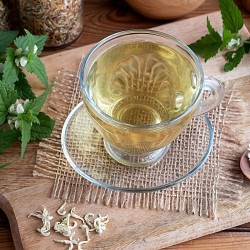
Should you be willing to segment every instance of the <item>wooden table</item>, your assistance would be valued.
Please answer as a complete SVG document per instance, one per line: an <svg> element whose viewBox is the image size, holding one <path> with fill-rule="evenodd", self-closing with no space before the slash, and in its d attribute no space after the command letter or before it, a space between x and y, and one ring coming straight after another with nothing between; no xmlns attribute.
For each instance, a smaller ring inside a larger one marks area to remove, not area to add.
<svg viewBox="0 0 250 250"><path fill-rule="evenodd" d="M84 9L85 15L85 24L84 31L79 39L71 45L63 49L63 50L67 50L92 43L97 42L106 36L117 31L134 28L148 28L160 25L166 23L166 21L156 21L145 18L135 12L122 1L110 0L85 0L85 5ZM250 249L250 222L241 226L200 238L168 248L169 249L244 249ZM0 209L0 249L7 250L15 249L14 246L8 221L4 213ZM217 0L206 0L205 3L196 10L181 19L192 17L211 12L218 11L218 7ZM244 20L246 26L250 31L250 12L245 11L238 1ZM62 48L59 50L48 50L43 52L42 56L50 55L62 51Z"/></svg>

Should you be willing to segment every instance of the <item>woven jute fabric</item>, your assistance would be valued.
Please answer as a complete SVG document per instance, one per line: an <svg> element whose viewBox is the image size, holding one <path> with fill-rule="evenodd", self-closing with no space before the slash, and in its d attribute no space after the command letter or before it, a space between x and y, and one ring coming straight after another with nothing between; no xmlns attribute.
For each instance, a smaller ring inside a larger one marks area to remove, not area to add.
<svg viewBox="0 0 250 250"><path fill-rule="evenodd" d="M229 197L231 201L239 199L241 190L234 187L242 183L242 176L235 172L235 168L224 155L221 145L227 134L223 129L229 119L232 123L236 113L241 112L240 99L233 98L234 92L233 87L227 89L225 97L221 105L208 114L214 128L214 146L206 162L199 171L187 179L174 186L160 191L141 193L125 193L103 188L92 183L80 176L68 163L61 149L61 133L64 122L70 112L82 99L79 82L76 72L70 72L62 70L57 77L49 99L48 111L57 121L51 138L40 142L33 176L50 178L54 180L54 185L51 196L72 202L93 202L111 206L117 206L125 208L132 207L178 211L184 211L189 214L195 214L212 218L216 217L218 198ZM133 186L136 180L140 179L143 170L134 169L124 175L119 174L119 165L107 155L100 136L91 123L86 113L84 111L71 127L73 134L69 142L73 147L77 148L76 154L79 161L90 167L91 171L96 173L96 180L108 166L111 174L106 176L107 181L119 183ZM162 183L171 181L188 172L207 147L209 136L206 121L201 117L192 119L191 123L175 141L167 156L156 165L148 170L149 176L159 176ZM148 187L159 184L158 178L142 178L141 187ZM234 188L230 189L227 184L227 180L233 180ZM223 170L218 166L224 165Z"/></svg>

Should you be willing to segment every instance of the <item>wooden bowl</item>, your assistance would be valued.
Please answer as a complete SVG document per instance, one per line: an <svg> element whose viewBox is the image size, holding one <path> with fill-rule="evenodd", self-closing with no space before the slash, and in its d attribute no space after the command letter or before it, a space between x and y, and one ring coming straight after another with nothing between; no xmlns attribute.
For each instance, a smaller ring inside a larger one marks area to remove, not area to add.
<svg viewBox="0 0 250 250"><path fill-rule="evenodd" d="M175 19L181 17L189 13L199 7L205 0L176 0L172 1L166 0L125 0L133 9L141 14L146 17L148 17L154 19L168 19L166 20Z"/></svg>

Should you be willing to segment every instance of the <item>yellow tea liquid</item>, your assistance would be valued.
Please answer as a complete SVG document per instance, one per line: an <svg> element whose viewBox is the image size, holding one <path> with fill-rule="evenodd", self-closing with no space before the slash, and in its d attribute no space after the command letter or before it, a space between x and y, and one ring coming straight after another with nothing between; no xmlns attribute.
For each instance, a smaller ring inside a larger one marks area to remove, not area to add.
<svg viewBox="0 0 250 250"><path fill-rule="evenodd" d="M197 94L199 88L196 77L194 68L191 62L180 53L169 47L149 42L130 42L119 45L117 45L102 54L95 62L91 68L86 83L90 96L101 110L113 118L122 122L134 125L153 124L157 124L174 118L182 113L194 100ZM104 122L97 118L93 112L88 108L90 114L95 122L98 129L109 142L120 148L131 150L132 148L138 151L147 151L149 146L152 150L158 148L165 146L166 142L170 143L190 120L192 113L176 124L165 130L153 132L131 132L122 130Z"/></svg>

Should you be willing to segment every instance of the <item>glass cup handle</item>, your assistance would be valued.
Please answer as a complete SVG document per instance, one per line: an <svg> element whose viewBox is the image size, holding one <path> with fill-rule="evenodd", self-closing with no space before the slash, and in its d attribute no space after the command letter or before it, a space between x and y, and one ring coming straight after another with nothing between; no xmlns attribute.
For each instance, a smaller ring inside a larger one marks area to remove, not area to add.
<svg viewBox="0 0 250 250"><path fill-rule="evenodd" d="M206 91L206 90L210 92L210 95L200 103L199 107L196 112L194 116L198 116L206 113L210 111L216 107L220 104L224 96L224 84L218 80L212 77L206 76L205 75L204 82L204 91Z"/></svg>

